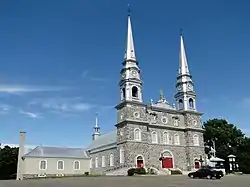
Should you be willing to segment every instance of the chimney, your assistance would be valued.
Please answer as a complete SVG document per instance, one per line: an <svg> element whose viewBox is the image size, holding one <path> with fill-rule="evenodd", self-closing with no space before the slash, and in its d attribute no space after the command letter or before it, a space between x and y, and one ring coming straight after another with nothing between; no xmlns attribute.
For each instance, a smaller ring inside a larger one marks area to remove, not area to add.
<svg viewBox="0 0 250 187"><path fill-rule="evenodd" d="M18 158L17 173L16 180L23 180L24 165L23 161L24 162L24 160L22 160L22 158L24 154L24 150L25 142L26 132L20 132L20 138L19 145Z"/></svg>

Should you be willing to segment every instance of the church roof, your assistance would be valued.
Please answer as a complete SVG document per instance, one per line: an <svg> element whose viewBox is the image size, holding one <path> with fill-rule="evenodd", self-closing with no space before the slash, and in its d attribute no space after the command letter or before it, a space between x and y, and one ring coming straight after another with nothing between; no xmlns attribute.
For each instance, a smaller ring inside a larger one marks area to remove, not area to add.
<svg viewBox="0 0 250 187"><path fill-rule="evenodd" d="M85 150L81 148L75 148L57 147L49 147L39 146L37 147L29 152L30 153L25 154L24 157L42 157L59 158L78 158L85 159L89 158Z"/></svg>
<svg viewBox="0 0 250 187"><path fill-rule="evenodd" d="M116 131L117 130L113 131L112 131L108 133L101 135L95 140L94 139L88 147L87 150L90 150L106 146L117 142Z"/></svg>

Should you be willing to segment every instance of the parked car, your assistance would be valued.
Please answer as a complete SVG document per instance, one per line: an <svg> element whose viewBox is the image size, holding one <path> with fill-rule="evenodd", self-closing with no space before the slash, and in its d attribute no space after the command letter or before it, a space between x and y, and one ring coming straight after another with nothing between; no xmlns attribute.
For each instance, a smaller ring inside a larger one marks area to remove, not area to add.
<svg viewBox="0 0 250 187"><path fill-rule="evenodd" d="M219 179L223 177L224 176L222 171L218 171L211 169L207 168L203 168L201 169L200 169L194 172L191 172L187 175L191 178L200 178L215 179Z"/></svg>

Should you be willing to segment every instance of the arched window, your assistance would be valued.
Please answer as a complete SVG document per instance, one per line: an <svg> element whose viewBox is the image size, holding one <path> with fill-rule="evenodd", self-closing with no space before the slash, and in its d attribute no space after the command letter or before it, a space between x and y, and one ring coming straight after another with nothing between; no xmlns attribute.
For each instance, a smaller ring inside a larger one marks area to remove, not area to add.
<svg viewBox="0 0 250 187"><path fill-rule="evenodd" d="M157 134L154 130L154 133L153 131L151 135L152 139L152 143L158 143L158 139Z"/></svg>
<svg viewBox="0 0 250 187"><path fill-rule="evenodd" d="M178 104L179 109L183 109L184 108L183 101L182 99L179 99Z"/></svg>
<svg viewBox="0 0 250 187"><path fill-rule="evenodd" d="M194 146L199 146L199 137L196 133L193 137L193 142Z"/></svg>
<svg viewBox="0 0 250 187"><path fill-rule="evenodd" d="M132 89L132 97L138 97L138 88L135 86L133 86Z"/></svg>
<svg viewBox="0 0 250 187"><path fill-rule="evenodd" d="M163 144L169 144L169 133L165 131L164 133L163 131Z"/></svg>
<svg viewBox="0 0 250 187"><path fill-rule="evenodd" d="M121 146L120 151L120 163L123 164L124 162L124 150Z"/></svg>
<svg viewBox="0 0 250 187"><path fill-rule="evenodd" d="M105 158L105 156L102 156L102 167L106 167Z"/></svg>
<svg viewBox="0 0 250 187"><path fill-rule="evenodd" d="M192 98L190 98L189 101L189 108L194 108L194 102Z"/></svg>
<svg viewBox="0 0 250 187"><path fill-rule="evenodd" d="M58 161L57 162L57 170L64 170L64 161L60 160Z"/></svg>
<svg viewBox="0 0 250 187"><path fill-rule="evenodd" d="M95 167L98 168L98 157L96 155L95 160Z"/></svg>
<svg viewBox="0 0 250 187"><path fill-rule="evenodd" d="M126 97L126 92L125 88L122 88L122 94L124 100Z"/></svg>
<svg viewBox="0 0 250 187"><path fill-rule="evenodd" d="M180 145L180 139L179 134L175 134L174 137L174 144L176 145Z"/></svg>
<svg viewBox="0 0 250 187"><path fill-rule="evenodd" d="M114 166L114 156L112 152L110 155L110 166Z"/></svg>
<svg viewBox="0 0 250 187"><path fill-rule="evenodd" d="M74 161L74 170L80 170L80 161Z"/></svg>
<svg viewBox="0 0 250 187"><path fill-rule="evenodd" d="M46 170L47 168L47 161L45 160L41 160L39 165L39 169L42 170Z"/></svg>
<svg viewBox="0 0 250 187"><path fill-rule="evenodd" d="M141 140L141 132L139 128L135 128L137 129L134 129L134 140L139 141Z"/></svg>

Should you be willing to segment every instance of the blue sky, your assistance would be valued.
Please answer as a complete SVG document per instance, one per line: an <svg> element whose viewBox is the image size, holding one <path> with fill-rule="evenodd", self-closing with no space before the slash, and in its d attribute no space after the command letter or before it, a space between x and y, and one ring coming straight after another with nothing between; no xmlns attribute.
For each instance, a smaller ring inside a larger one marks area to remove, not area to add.
<svg viewBox="0 0 250 187"><path fill-rule="evenodd" d="M116 122L116 111L114 107L119 101L119 74L125 50L127 22L127 4L131 3L132 15L132 22L136 54L139 61L144 83L143 96L145 102L149 102L151 97L156 101L159 96L159 90L163 89L169 103L173 102L178 65L178 56L180 44L179 31L181 27L184 31L184 39L189 66L194 81L197 94L197 108L204 113L204 120L215 117L225 118L250 134L249 120L250 100L249 74L250 62L250 35L249 12L250 2L246 1L214 0L209 1L191 0L179 0L173 1L159 0L149 1L107 0L76 0L68 1L64 0L22 1L13 0L0 2L0 106L0 117L1 121L0 142L9 143L18 143L19 131L27 131L27 144L37 145L84 146L90 142L95 118L95 112L99 112L101 131L106 132L113 129Z"/></svg>

